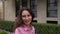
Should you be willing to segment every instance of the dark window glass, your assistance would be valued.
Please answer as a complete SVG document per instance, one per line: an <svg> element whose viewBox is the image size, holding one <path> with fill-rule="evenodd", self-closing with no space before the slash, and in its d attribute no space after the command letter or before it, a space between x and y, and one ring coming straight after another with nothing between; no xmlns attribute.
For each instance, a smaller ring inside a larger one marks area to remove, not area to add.
<svg viewBox="0 0 60 34"><path fill-rule="evenodd" d="M18 11L19 9L27 7L27 0L15 0L16 4L16 18L18 14Z"/></svg>
<svg viewBox="0 0 60 34"><path fill-rule="evenodd" d="M22 0L22 8L28 7L27 6L27 0Z"/></svg>
<svg viewBox="0 0 60 34"><path fill-rule="evenodd" d="M47 0L47 17L57 17L57 0Z"/></svg>
<svg viewBox="0 0 60 34"><path fill-rule="evenodd" d="M37 16L37 1L35 0L30 0L30 8L34 14L35 16L36 18Z"/></svg>
<svg viewBox="0 0 60 34"><path fill-rule="evenodd" d="M16 18L18 14L18 10L20 9L20 0L15 0L16 10L15 14L16 12Z"/></svg>

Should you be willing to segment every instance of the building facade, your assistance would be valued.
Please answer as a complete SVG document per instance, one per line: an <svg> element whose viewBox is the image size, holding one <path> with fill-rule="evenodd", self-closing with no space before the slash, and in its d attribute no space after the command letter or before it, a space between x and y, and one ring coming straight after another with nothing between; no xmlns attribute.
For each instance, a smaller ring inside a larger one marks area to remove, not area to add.
<svg viewBox="0 0 60 34"><path fill-rule="evenodd" d="M15 21L15 0L0 0L0 19L4 20Z"/></svg>
<svg viewBox="0 0 60 34"><path fill-rule="evenodd" d="M60 24L60 0L20 0L20 2L19 6L20 4L19 9L26 7L30 8L33 12L35 15L34 21L35 19L37 22L38 23L49 23ZM15 6L16 2L15 4L16 0L6 0L5 3L5 17L3 17L7 20L15 20L15 16L16 14L15 15L16 9L16 4ZM19 0L17 0L17 1L18 1ZM0 10L0 12L1 12L1 11ZM2 15L3 15L3 14L2 13Z"/></svg>

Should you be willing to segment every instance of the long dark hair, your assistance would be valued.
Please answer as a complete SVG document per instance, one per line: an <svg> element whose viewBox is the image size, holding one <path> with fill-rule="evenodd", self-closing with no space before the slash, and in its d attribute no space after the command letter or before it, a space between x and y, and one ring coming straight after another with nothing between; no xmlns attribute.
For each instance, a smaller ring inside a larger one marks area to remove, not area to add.
<svg viewBox="0 0 60 34"><path fill-rule="evenodd" d="M22 18L22 12L25 10L27 10L30 14L32 17L31 25L34 17L34 15L32 11L33 10L31 10L27 8L22 8L24 9L20 9L18 12L18 15L16 21L14 25L14 29L15 29L21 25L24 24Z"/></svg>

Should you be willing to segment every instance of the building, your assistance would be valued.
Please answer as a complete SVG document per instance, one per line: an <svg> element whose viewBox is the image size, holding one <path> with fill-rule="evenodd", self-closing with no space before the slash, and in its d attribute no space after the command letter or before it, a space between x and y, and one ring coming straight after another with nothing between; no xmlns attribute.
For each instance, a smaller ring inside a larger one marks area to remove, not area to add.
<svg viewBox="0 0 60 34"><path fill-rule="evenodd" d="M38 23L54 23L54 24L60 24L60 0L20 0L20 9L26 7L30 8L33 12L35 14L35 19L34 20L37 20ZM4 17L6 20L14 20L15 19L15 12L16 12L15 9L17 7L15 6L16 3L15 3L16 0L6 0L4 4L5 5L5 16ZM18 0L17 0L18 1Z"/></svg>
<svg viewBox="0 0 60 34"><path fill-rule="evenodd" d="M14 0L0 0L0 19L4 20L15 21L15 4Z"/></svg>

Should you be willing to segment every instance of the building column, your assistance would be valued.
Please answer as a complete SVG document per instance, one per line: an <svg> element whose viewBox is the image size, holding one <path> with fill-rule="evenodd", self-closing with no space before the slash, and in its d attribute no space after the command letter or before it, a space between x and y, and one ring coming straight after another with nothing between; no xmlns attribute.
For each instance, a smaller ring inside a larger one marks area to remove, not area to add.
<svg viewBox="0 0 60 34"><path fill-rule="evenodd" d="M15 8L16 10L15 5L15 0L6 0L5 5L5 20L11 21L15 21L15 13L16 12Z"/></svg>
<svg viewBox="0 0 60 34"><path fill-rule="evenodd" d="M58 2L58 24L60 24L60 0L56 1Z"/></svg>
<svg viewBox="0 0 60 34"><path fill-rule="evenodd" d="M40 23L46 23L46 13L47 9L46 11L47 4L47 0L37 0L37 22Z"/></svg>

